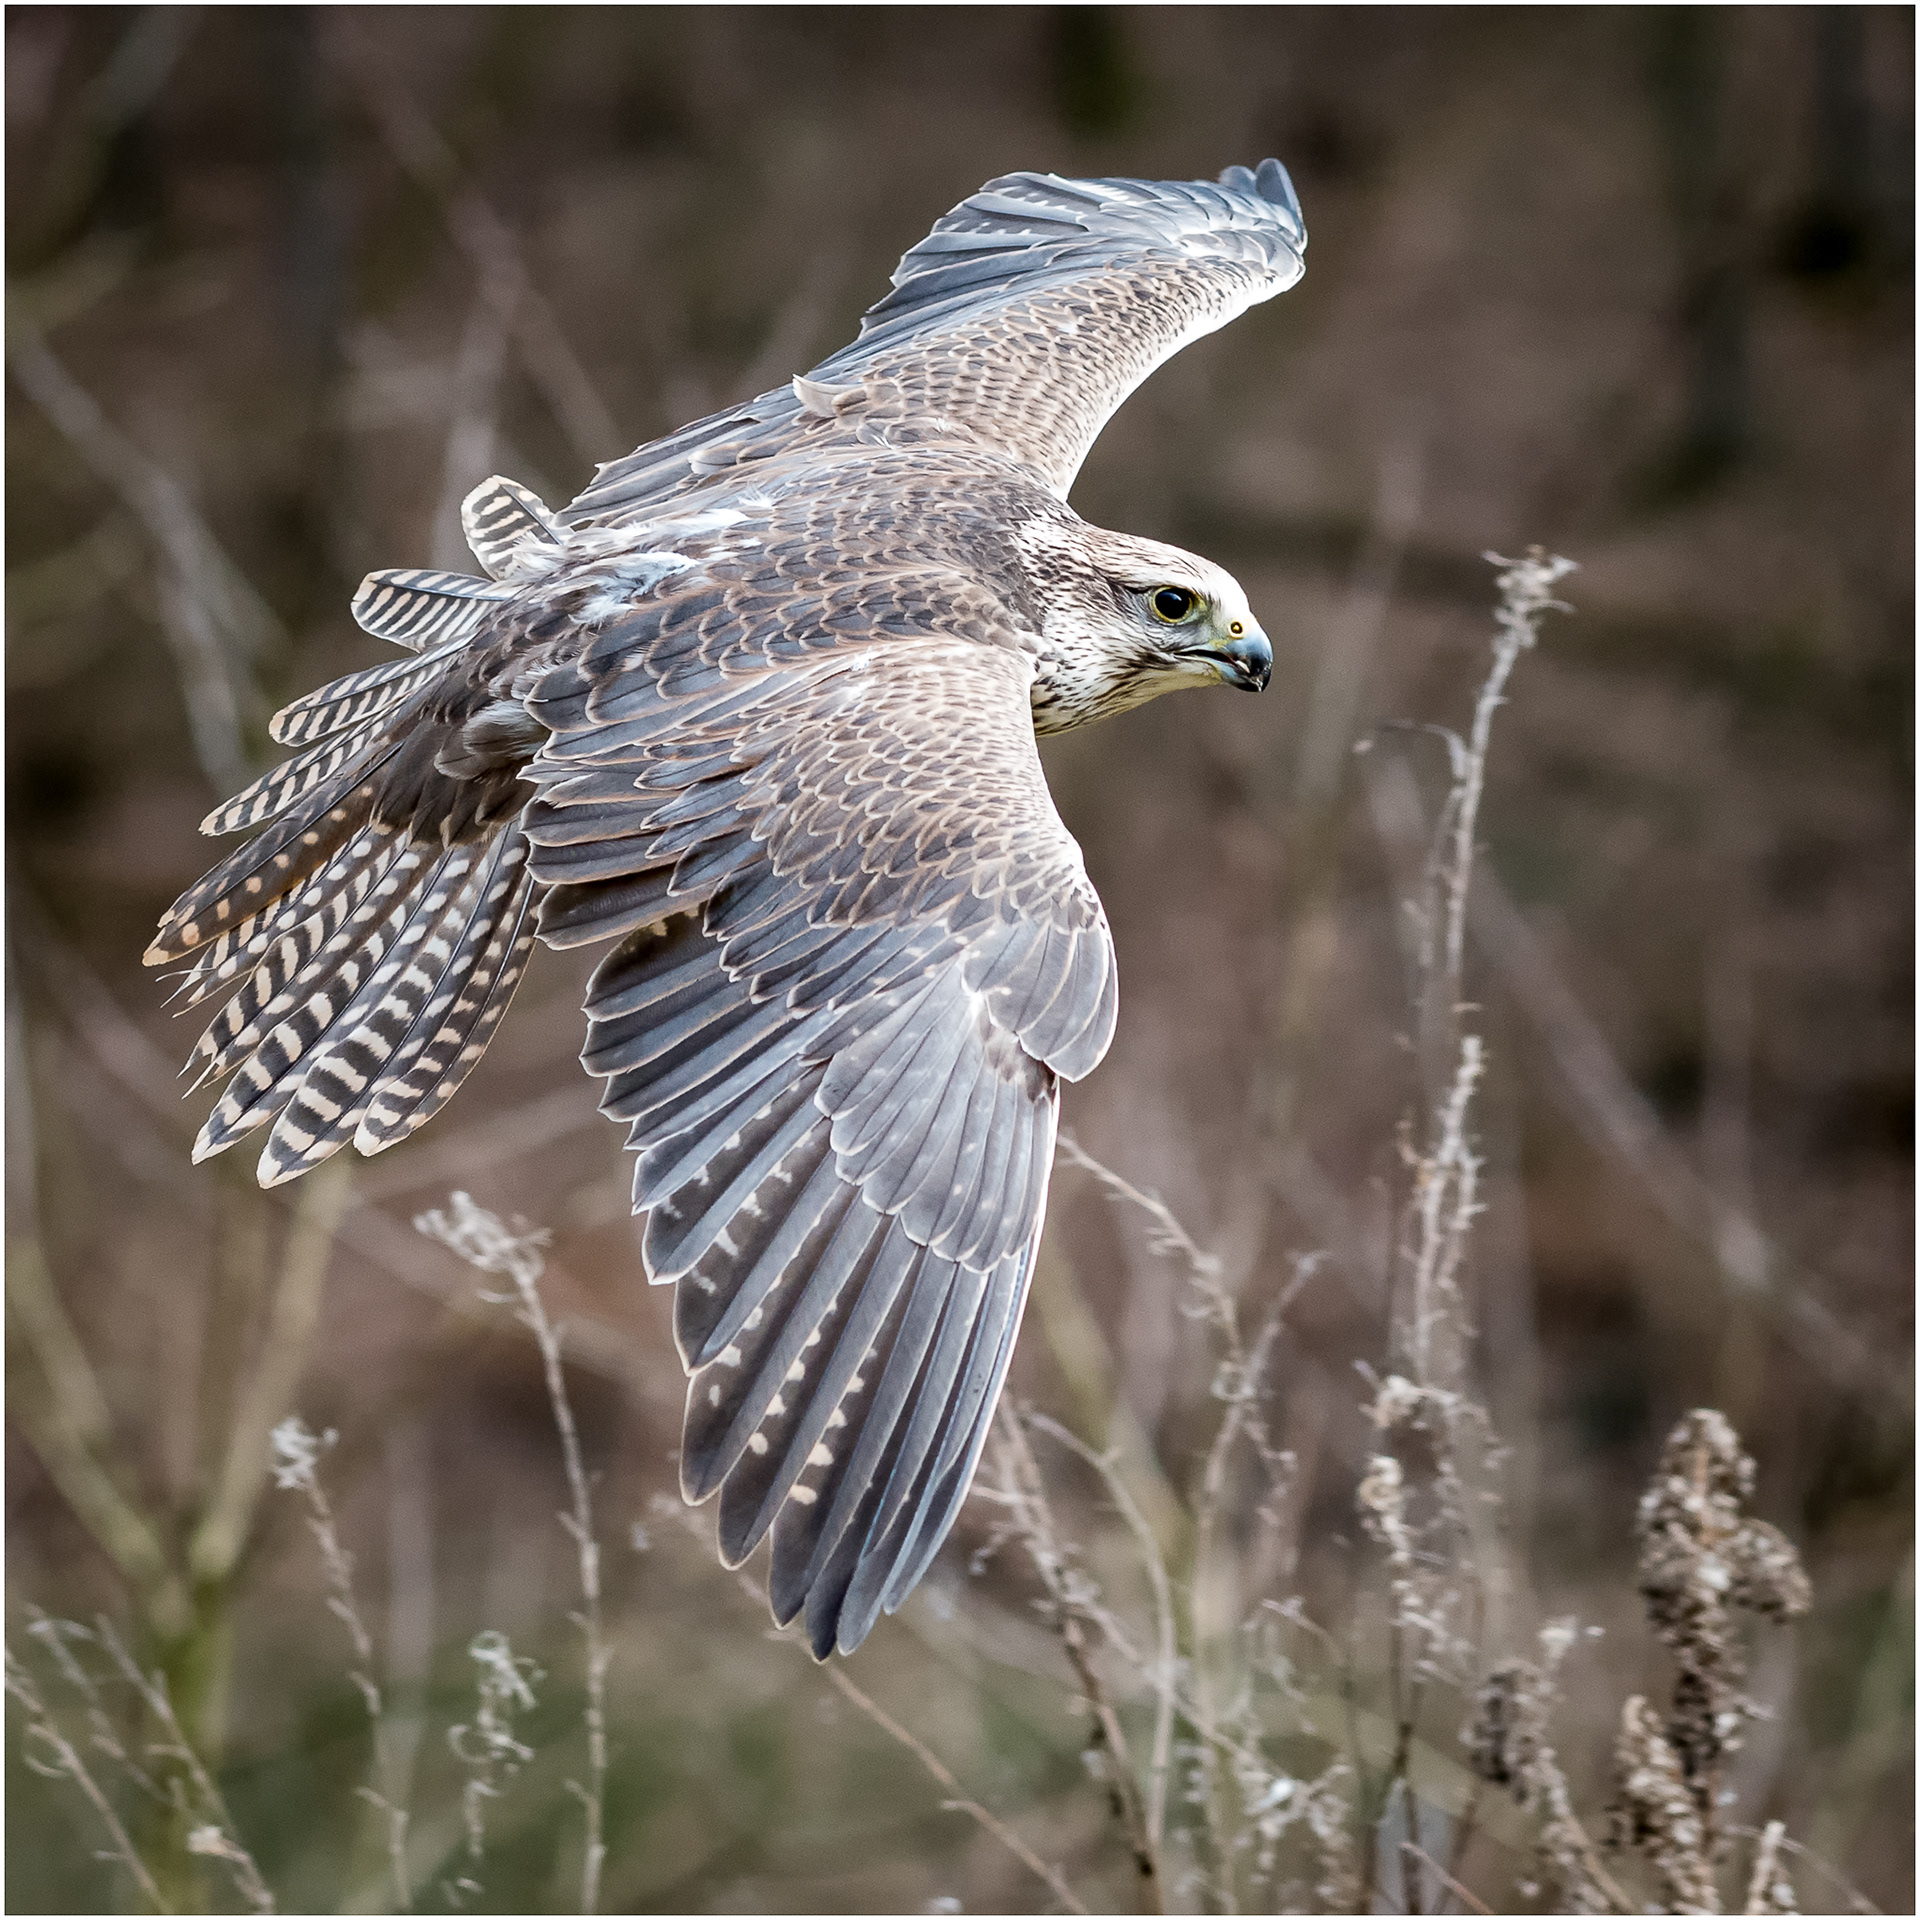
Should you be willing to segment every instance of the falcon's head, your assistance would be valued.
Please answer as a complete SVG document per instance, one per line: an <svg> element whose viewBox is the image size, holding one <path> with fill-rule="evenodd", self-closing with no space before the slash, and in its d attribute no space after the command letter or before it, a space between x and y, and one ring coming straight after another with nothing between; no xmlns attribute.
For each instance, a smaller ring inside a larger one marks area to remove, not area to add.
<svg viewBox="0 0 1920 1920"><path fill-rule="evenodd" d="M1041 638L1032 697L1037 732L1051 733L1131 708L1168 691L1218 683L1256 693L1268 686L1273 662L1272 648L1234 577L1205 559L1159 542L1106 531L1076 520L1036 519L1016 536L1042 603Z"/></svg>

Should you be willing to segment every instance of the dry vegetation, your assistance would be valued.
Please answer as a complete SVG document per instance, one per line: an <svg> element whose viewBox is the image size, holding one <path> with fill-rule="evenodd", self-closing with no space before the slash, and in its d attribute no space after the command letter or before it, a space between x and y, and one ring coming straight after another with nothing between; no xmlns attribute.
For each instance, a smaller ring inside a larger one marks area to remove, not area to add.
<svg viewBox="0 0 1920 1920"><path fill-rule="evenodd" d="M1910 1329L1911 26L1892 14L1454 16L1326 13L118 12L11 9L8 1101L10 1905L46 1909L1821 1911L1912 1903ZM459 1105L395 1155L262 1195L237 1160L189 1170L182 1039L134 964L154 914L202 862L192 822L261 757L274 704L369 657L343 607L369 565L457 561L449 505L496 467L564 499L591 462L826 352L932 212L1004 166L1191 174L1272 149L1294 162L1316 242L1303 288L1166 369L1115 424L1076 497L1089 517L1185 541L1233 565L1287 648L1265 701L1175 700L1059 745L1049 771L1114 920L1128 996L1113 1058L1074 1098L1016 1377L968 1515L921 1592L854 1662L816 1670L671 1493L681 1387L660 1301L639 1288L618 1151L576 1066L579 969L547 964ZM1479 549L1538 536L1582 560L1504 562L1497 592Z"/></svg>

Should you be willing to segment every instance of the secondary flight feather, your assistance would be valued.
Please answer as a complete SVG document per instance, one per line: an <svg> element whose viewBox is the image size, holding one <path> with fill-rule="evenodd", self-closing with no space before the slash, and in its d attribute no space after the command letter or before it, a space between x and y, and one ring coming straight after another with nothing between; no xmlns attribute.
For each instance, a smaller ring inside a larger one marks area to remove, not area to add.
<svg viewBox="0 0 1920 1920"><path fill-rule="evenodd" d="M681 1479L690 1500L718 1495L721 1551L735 1565L771 1534L770 1601L782 1624L803 1613L815 1654L852 1650L915 1587L969 1488L1018 1331L1045 1208L1061 1082L1091 1072L1112 1039L1118 987L1105 915L1046 789L1035 740L1186 685L1266 686L1272 652L1237 582L1198 556L1085 524L1064 497L1104 421L1161 360L1299 278L1307 236L1286 170L1270 160L1212 183L1005 176L960 204L908 253L853 343L789 385L610 462L562 515L498 477L465 502L465 531L486 578L404 569L371 574L352 604L360 625L410 654L320 688L275 717L274 738L302 750L207 818L208 832L262 828L169 910L146 961L179 966L188 1003L231 992L188 1064L224 1088L196 1144L196 1159L262 1134L261 1183L290 1180L348 1144L372 1154L413 1133L458 1090L506 1009L534 946L613 942L589 985L584 1063L628 1137L647 1277L675 1287L675 1334L689 1378Z"/></svg>

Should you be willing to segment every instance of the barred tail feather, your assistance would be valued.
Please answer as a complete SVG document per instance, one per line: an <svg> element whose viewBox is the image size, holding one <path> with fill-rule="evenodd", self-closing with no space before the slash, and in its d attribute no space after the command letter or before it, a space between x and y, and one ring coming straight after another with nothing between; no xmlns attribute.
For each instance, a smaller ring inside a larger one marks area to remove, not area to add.
<svg viewBox="0 0 1920 1920"><path fill-rule="evenodd" d="M523 976L537 936L532 911L538 888L527 868L527 845L517 826L504 835L487 873L477 905L434 992L395 1051L395 1068L372 1089L354 1143L363 1155L378 1152L426 1124L455 1093L479 1059Z"/></svg>
<svg viewBox="0 0 1920 1920"><path fill-rule="evenodd" d="M369 825L345 845L330 863L269 906L218 937L175 976L179 982L170 998L183 1003L182 1010L198 1005L253 967L272 941L288 933L319 912L344 889L351 888L359 868L381 859L391 848L390 830Z"/></svg>
<svg viewBox="0 0 1920 1920"><path fill-rule="evenodd" d="M416 891L413 909L378 965L311 1054L271 1132L257 1171L262 1185L277 1185L312 1168L353 1138L383 1072L410 1030L426 995L437 985L454 952L447 933L467 924L475 890L475 868L483 850L468 845L449 852Z"/></svg>
<svg viewBox="0 0 1920 1920"><path fill-rule="evenodd" d="M566 534L557 519L529 488L497 474L482 482L462 501L462 527L472 552L491 576L498 579L513 571L521 549L530 544L535 550L559 547Z"/></svg>
<svg viewBox="0 0 1920 1920"><path fill-rule="evenodd" d="M417 658L394 659L336 680L282 707L269 724L270 736L279 744L301 746L387 712L438 677L440 666L467 645L464 636Z"/></svg>
<svg viewBox="0 0 1920 1920"><path fill-rule="evenodd" d="M360 783L345 791L336 783L309 795L221 863L179 899L163 919L143 961L150 966L177 960L251 921L325 865L368 821L375 790L374 776L399 748L392 741L355 770Z"/></svg>
<svg viewBox="0 0 1920 1920"><path fill-rule="evenodd" d="M407 931L425 893L434 885L451 854L429 865L424 850L407 845L388 866L371 893L301 971L281 989L255 1019L227 1043L209 1070L211 1077L232 1070L235 1076L202 1130L194 1149L195 1162L217 1153L273 1118L297 1089L313 1057Z"/></svg>
<svg viewBox="0 0 1920 1920"><path fill-rule="evenodd" d="M388 834L375 855L357 864L309 916L271 941L253 973L208 1026L186 1064L199 1069L196 1086L224 1075L259 1045L268 1030L323 989L379 926L402 906L424 853Z"/></svg>
<svg viewBox="0 0 1920 1920"><path fill-rule="evenodd" d="M277 816L374 746L384 721L378 716L340 737L323 740L272 769L211 812L200 822L200 831L207 835L221 835L248 829Z"/></svg>
<svg viewBox="0 0 1920 1920"><path fill-rule="evenodd" d="M503 600L511 598L517 589L477 577L430 569L386 569L367 574L350 605L355 619L365 631L417 653L471 636Z"/></svg>

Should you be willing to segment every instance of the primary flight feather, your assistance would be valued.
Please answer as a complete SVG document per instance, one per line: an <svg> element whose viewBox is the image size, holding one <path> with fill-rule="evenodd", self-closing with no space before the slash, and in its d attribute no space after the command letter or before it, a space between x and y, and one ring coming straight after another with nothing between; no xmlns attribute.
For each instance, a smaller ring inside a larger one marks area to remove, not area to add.
<svg viewBox="0 0 1920 1920"><path fill-rule="evenodd" d="M803 1611L815 1654L850 1650L914 1588L953 1522L974 1473L1023 1311L1053 1158L1059 1081L1088 1074L1109 1046L1118 1001L1105 915L1047 791L1034 740L1186 685L1266 686L1272 653L1236 582L1202 558L1083 523L1064 496L1104 421L1161 360L1299 278L1307 237L1288 174L1272 159L1209 183L1005 176L963 202L909 252L853 342L802 378L610 463L561 516L510 480L488 480L465 503L465 531L488 578L406 569L370 575L353 602L362 627L411 651L292 703L272 731L300 752L208 817L210 833L264 826L168 912L146 962L182 963L188 1003L237 987L193 1052L200 1083L229 1076L195 1158L265 1129L261 1183L289 1180L349 1143L373 1154L423 1125L471 1071L510 999L534 945L616 941L591 978L584 1063L628 1133L648 1278L675 1284L675 1333L689 1380L681 1483L692 1501L718 1493L721 1551L733 1565L772 1532L771 1605L783 1625Z"/></svg>

